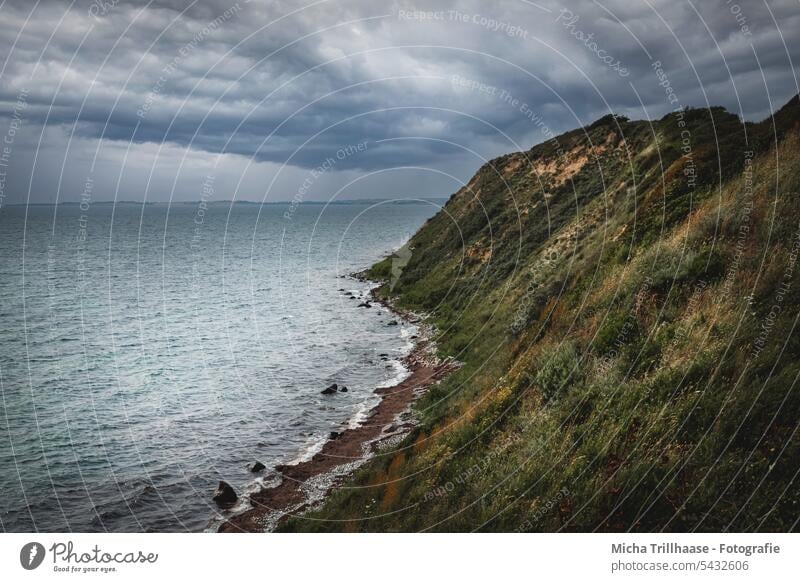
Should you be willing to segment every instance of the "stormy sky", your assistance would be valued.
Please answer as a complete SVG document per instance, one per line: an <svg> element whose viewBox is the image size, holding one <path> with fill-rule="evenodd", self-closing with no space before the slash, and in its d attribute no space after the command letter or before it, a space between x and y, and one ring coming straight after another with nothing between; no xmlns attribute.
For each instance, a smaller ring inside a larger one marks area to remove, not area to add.
<svg viewBox="0 0 800 582"><path fill-rule="evenodd" d="M0 7L0 132L3 136L0 184L0 204L78 200L90 181L94 200L184 201L201 199L203 183L213 176L216 198L259 201L442 197L454 192L486 159L544 141L548 135L585 125L612 111L635 119L659 117L677 106L721 105L747 119L761 120L798 92L800 0L541 0L394 2L379 0L327 0L292 2L283 0L5 1Z"/></svg>

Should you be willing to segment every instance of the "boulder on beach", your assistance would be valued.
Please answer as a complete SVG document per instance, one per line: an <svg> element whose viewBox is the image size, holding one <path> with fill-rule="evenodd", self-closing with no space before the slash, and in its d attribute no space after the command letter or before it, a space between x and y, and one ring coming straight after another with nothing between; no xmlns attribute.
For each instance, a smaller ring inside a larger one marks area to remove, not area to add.
<svg viewBox="0 0 800 582"><path fill-rule="evenodd" d="M250 472L255 473L263 471L266 467L264 464L259 461L256 461L250 465L249 468Z"/></svg>
<svg viewBox="0 0 800 582"><path fill-rule="evenodd" d="M237 501L238 497L233 487L226 482L221 480L218 485L218 486L213 495L213 499L217 504L219 506L224 508L229 507Z"/></svg>
<svg viewBox="0 0 800 582"><path fill-rule="evenodd" d="M338 386L335 382L329 386L323 390L322 389L321 394L327 395L336 393L338 390Z"/></svg>

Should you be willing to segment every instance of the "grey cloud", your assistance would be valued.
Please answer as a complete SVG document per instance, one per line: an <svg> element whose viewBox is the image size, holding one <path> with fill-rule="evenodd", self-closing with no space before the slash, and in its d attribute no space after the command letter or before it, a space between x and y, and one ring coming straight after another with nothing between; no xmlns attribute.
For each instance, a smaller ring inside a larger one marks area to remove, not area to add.
<svg viewBox="0 0 800 582"><path fill-rule="evenodd" d="M193 156L212 156L218 172L248 171L266 178L288 162L275 197L291 198L295 187L286 176L300 177L343 146L368 141L367 150L339 161L326 180L334 181L383 168L423 166L468 179L483 158L540 142L545 136L520 112L519 102L542 115L551 131L559 132L583 125L613 110L634 117L659 117L671 108L651 68L654 59L662 61L684 106L722 105L749 118L761 118L798 91L796 76L800 50L792 33L800 27L800 11L794 1L739 1L736 15L726 0L708 2L663 0L645 2L574 0L540 2L544 10L521 0L489 4L476 0L415 2L331 1L307 7L284 1L179 1L83 0L70 7L60 2L5 2L0 21L0 77L0 132L8 126L21 90L27 91L23 130L15 145L15 177L10 179L5 202L25 199L33 171L40 186L34 196L53 196L45 190L62 189L68 198L87 170L81 161L101 152L109 185L115 185L125 152L151 162L160 182L191 183L153 153L191 150ZM421 171L403 182L410 195L445 195L456 185ZM456 86L454 77L482 83L518 100L516 106L488 92ZM584 35L628 70L626 77L614 72L582 39ZM127 197L160 196L133 180L123 184ZM397 195L396 179L375 177L369 187ZM242 180L248 186L236 195L256 199L264 194L256 181ZM54 159L32 165L37 147L43 147ZM188 185L174 197L196 199L194 188ZM567 27L562 9L578 19ZM70 188L57 182L61 166Z"/></svg>

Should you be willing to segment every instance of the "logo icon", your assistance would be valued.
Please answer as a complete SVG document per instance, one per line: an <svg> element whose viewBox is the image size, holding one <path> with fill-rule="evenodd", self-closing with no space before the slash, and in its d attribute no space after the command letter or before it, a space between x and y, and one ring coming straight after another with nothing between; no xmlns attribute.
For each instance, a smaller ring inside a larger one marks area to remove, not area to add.
<svg viewBox="0 0 800 582"><path fill-rule="evenodd" d="M29 542L23 546L20 552L20 562L23 568L27 570L33 570L40 566L45 557L45 549L43 545L37 542Z"/></svg>
<svg viewBox="0 0 800 582"><path fill-rule="evenodd" d="M404 269L409 262L414 251L410 245L410 241L406 241L391 257L391 267L390 290L393 290L399 279Z"/></svg>

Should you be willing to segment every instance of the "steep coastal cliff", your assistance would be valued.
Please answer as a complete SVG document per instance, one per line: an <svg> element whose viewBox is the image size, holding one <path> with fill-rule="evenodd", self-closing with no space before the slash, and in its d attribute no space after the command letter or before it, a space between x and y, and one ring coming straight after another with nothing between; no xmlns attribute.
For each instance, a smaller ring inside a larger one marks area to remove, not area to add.
<svg viewBox="0 0 800 582"><path fill-rule="evenodd" d="M421 423L396 450L374 458L317 510L284 523L283 530L412 531L696 530L785 531L797 527L800 503L798 420L800 416L800 335L796 329L800 300L797 260L800 238L800 104L796 96L769 120L748 124L721 108L681 110L649 123L608 115L587 127L562 134L525 152L513 153L486 163L398 253L371 268L369 276L386 282L378 292L403 308L430 314L442 356L451 356L465 365L426 393L415 406Z"/></svg>

